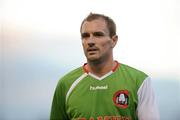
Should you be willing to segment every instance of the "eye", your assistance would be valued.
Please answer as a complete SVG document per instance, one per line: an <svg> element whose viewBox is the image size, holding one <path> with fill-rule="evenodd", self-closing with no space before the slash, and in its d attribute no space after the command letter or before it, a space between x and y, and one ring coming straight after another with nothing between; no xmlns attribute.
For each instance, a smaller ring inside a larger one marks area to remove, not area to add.
<svg viewBox="0 0 180 120"><path fill-rule="evenodd" d="M82 33L81 36L82 40L83 38L87 38L91 36L90 35L89 33Z"/></svg>
<svg viewBox="0 0 180 120"><path fill-rule="evenodd" d="M100 37L104 36L104 33L102 32L95 32L92 34L96 37Z"/></svg>

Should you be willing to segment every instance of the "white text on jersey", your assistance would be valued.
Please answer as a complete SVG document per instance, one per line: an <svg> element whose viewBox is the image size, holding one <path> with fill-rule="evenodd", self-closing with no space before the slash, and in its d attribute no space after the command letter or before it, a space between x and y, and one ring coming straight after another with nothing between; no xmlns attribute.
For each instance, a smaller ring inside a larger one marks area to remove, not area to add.
<svg viewBox="0 0 180 120"><path fill-rule="evenodd" d="M108 89L108 85L103 85L105 86L90 86L90 90L104 90Z"/></svg>

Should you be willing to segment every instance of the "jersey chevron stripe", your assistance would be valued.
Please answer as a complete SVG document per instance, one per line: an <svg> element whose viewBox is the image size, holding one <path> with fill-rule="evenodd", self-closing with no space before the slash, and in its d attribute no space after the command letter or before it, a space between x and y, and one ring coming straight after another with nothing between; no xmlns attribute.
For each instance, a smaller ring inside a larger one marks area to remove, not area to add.
<svg viewBox="0 0 180 120"><path fill-rule="evenodd" d="M66 98L66 103L69 96L72 91L81 80L83 80L83 78L84 78L89 74L85 73L83 74L76 80L74 82L71 86L67 93Z"/></svg>
<svg viewBox="0 0 180 120"><path fill-rule="evenodd" d="M99 77L89 72L89 75L93 77L98 80L101 80L105 78L113 73L113 71L111 71L109 72L103 76L101 77Z"/></svg>

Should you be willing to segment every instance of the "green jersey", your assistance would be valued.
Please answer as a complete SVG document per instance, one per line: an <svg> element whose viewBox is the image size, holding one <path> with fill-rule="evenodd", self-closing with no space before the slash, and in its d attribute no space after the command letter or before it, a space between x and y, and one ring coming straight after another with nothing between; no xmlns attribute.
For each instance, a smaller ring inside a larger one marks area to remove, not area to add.
<svg viewBox="0 0 180 120"><path fill-rule="evenodd" d="M50 119L53 120L138 120L137 108L142 108L138 106L140 100L138 94L140 88L145 80L148 76L144 73L138 70L123 64L119 64L118 61L116 67L112 69L112 71L101 77L99 77L91 73L86 69L85 65L72 71L68 74L63 77L59 82L56 88L53 100Z"/></svg>

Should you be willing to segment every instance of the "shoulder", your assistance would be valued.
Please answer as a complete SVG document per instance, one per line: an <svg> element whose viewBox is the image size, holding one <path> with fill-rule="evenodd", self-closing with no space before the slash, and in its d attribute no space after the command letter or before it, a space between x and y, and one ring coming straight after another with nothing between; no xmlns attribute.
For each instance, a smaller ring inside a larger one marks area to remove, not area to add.
<svg viewBox="0 0 180 120"><path fill-rule="evenodd" d="M81 68L83 67L79 67L75 69L66 74L61 78L60 78L59 82L62 83L67 82L71 82L72 80L72 82L84 73L83 69Z"/></svg>
<svg viewBox="0 0 180 120"><path fill-rule="evenodd" d="M121 68L119 68L122 73L128 77L131 77L129 78L134 80L135 80L135 81L138 86L142 84L143 82L148 76L147 74L140 70L125 64L122 64L121 62L120 67Z"/></svg>
<svg viewBox="0 0 180 120"><path fill-rule="evenodd" d="M75 69L66 74L62 77L60 78L57 85L57 89L60 88L64 87L62 88L64 89L68 89L75 80L79 78L83 73L84 75L84 72L82 68L83 67L79 67Z"/></svg>
<svg viewBox="0 0 180 120"><path fill-rule="evenodd" d="M120 69L121 69L132 74L133 75L138 76L136 75L147 76L147 74L140 70L125 64L120 63L122 64L120 64Z"/></svg>

